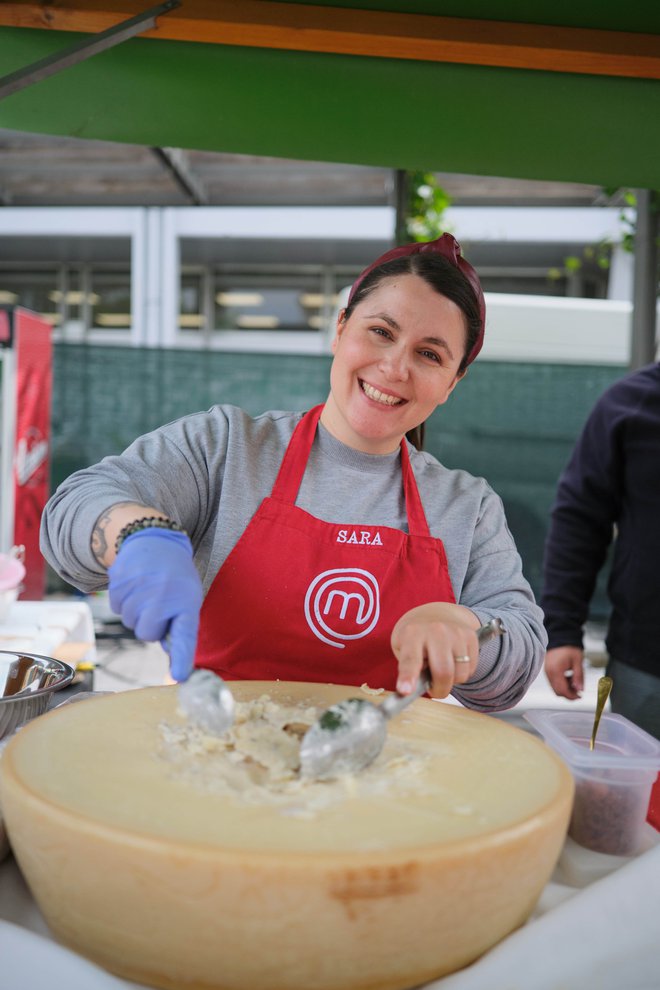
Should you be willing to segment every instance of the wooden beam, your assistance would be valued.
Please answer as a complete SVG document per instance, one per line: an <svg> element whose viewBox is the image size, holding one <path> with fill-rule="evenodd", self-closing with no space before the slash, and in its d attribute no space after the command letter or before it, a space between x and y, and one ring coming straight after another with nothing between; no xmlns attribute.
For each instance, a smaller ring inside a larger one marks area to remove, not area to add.
<svg viewBox="0 0 660 990"><path fill-rule="evenodd" d="M557 72L660 79L660 36L648 34L375 11L255 0L184 0L181 7L158 21L158 26L142 35L149 38L311 52L483 65ZM146 8L141 0L58 0L38 3L7 0L0 4L0 26L97 33Z"/></svg>

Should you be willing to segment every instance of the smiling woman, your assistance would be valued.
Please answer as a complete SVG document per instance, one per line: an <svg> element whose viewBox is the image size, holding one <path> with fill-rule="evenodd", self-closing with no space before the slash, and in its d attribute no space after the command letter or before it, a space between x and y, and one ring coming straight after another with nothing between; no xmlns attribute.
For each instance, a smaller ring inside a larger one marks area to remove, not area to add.
<svg viewBox="0 0 660 990"><path fill-rule="evenodd" d="M526 581L498 497L484 480L445 467L405 439L437 408L446 402L482 346L486 312L479 280L451 234L434 241L397 248L378 259L357 278L337 325L328 401L305 414L270 411L255 419L226 404L183 418L137 440L122 454L72 476L55 492L42 518L42 550L64 579L88 592L109 585L111 606L139 638L162 641L170 654L173 678L185 681L193 666L212 669L228 679L286 679L361 685L410 692L424 665L430 670L433 697L452 695L473 708L492 711L515 705L539 669L545 644L541 613ZM479 651L476 630L498 616L508 635Z"/></svg>
<svg viewBox="0 0 660 990"><path fill-rule="evenodd" d="M461 367L466 348L466 321L459 307L449 299L436 293L423 278L416 275L401 275L384 279L356 305L352 304L350 316L341 315L333 348L335 356L331 373L331 391L321 418L322 424L335 436L356 449L375 454L391 453L397 449L403 436L424 421L437 406L446 402L462 375Z"/></svg>
<svg viewBox="0 0 660 990"><path fill-rule="evenodd" d="M376 267L370 266L354 285L345 310L340 315L333 351L335 355L331 375L331 392L321 418L323 425L350 445L370 453L387 453L396 449L405 433L414 444L418 429L438 405L444 404L480 349L483 339L485 305L478 279L466 261L458 255L462 268L456 262L455 239L445 234L434 243L436 251L410 250L404 255L399 248L387 253ZM393 412L383 416L383 407Z"/></svg>

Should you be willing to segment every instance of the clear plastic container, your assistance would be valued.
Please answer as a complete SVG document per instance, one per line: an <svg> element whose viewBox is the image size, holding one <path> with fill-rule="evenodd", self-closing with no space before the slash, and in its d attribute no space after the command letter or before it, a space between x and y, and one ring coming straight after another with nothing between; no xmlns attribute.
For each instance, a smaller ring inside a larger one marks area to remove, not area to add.
<svg viewBox="0 0 660 990"><path fill-rule="evenodd" d="M573 810L568 834L574 841L591 850L617 856L633 855L639 851L642 843L651 790L660 769L660 742L622 716L606 713L601 718L594 750L589 749L594 715L586 711L530 710L523 716L568 765L572 772L576 786Z"/></svg>

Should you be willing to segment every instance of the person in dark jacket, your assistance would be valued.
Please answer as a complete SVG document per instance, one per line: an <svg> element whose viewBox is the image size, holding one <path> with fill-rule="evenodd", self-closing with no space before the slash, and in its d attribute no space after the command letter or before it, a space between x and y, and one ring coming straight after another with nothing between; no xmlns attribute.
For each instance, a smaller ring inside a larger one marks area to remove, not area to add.
<svg viewBox="0 0 660 990"><path fill-rule="evenodd" d="M583 629L597 577L614 540L612 561L608 582L608 595L611 607L606 639L609 660L606 672L614 679L610 707L660 739L660 470L660 363L654 363L625 376L607 389L595 405L577 441L568 464L560 478L545 548L542 603L549 640L545 663L546 674L557 695L576 700L583 688Z"/></svg>

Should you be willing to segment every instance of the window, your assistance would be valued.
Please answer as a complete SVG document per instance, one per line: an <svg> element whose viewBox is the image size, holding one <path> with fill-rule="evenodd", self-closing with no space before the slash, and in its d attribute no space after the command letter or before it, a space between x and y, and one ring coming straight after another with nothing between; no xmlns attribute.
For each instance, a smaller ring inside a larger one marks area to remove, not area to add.
<svg viewBox="0 0 660 990"><path fill-rule="evenodd" d="M131 291L130 270L124 269L113 271L111 266L106 267L81 264L69 264L32 269L0 268L0 305L19 305L38 313L54 326L54 340L79 341L88 337L91 330L96 340L105 338L104 330L114 336L119 331L124 340L131 330Z"/></svg>
<svg viewBox="0 0 660 990"><path fill-rule="evenodd" d="M62 286L61 270L56 265L34 270L24 270L0 269L0 306L13 306L20 305L41 315L54 326L58 326L62 322L61 300L65 291Z"/></svg>
<svg viewBox="0 0 660 990"><path fill-rule="evenodd" d="M214 289L214 326L216 330L249 332L255 330L317 331L323 329L323 315L326 305L333 306L332 294L324 294L321 272L310 274L292 271L288 273L225 274L221 272L216 275Z"/></svg>
<svg viewBox="0 0 660 990"><path fill-rule="evenodd" d="M208 278L206 271L194 271L183 269L181 277L180 290L180 308L178 322L179 330L189 334L204 331L207 326L207 312L208 306L205 296L205 289Z"/></svg>
<svg viewBox="0 0 660 990"><path fill-rule="evenodd" d="M108 271L93 266L89 273L90 290L87 300L90 306L90 329L110 331L129 331L132 325L131 302L131 283L130 270Z"/></svg>
<svg viewBox="0 0 660 990"><path fill-rule="evenodd" d="M217 266L187 266L182 269L180 285L179 336L180 342L200 346L243 348L260 347L270 339L277 347L296 348L296 341L320 341L331 333L340 290L354 279L357 270L321 265L232 265Z"/></svg>

